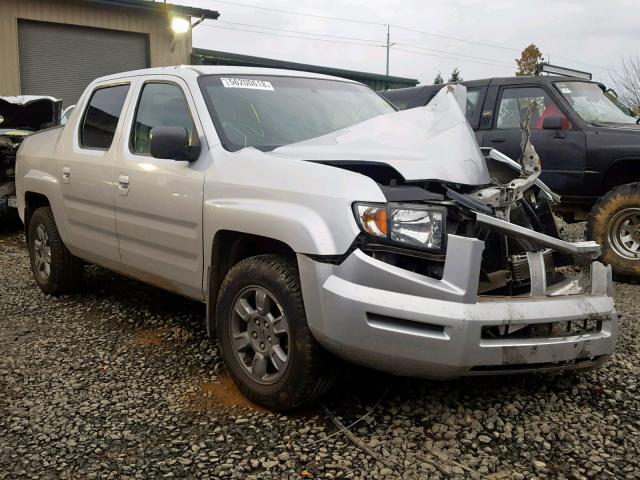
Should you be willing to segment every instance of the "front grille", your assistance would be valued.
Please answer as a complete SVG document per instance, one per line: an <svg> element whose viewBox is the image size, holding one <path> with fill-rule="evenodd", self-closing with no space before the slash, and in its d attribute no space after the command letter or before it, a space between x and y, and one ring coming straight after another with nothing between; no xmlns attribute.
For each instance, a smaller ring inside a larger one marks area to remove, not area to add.
<svg viewBox="0 0 640 480"><path fill-rule="evenodd" d="M551 322L546 323L526 324L507 324L491 326L486 326L482 328L481 338L485 340L520 339L547 338L552 338L590 334L602 331L603 318L598 317L579 320Z"/></svg>

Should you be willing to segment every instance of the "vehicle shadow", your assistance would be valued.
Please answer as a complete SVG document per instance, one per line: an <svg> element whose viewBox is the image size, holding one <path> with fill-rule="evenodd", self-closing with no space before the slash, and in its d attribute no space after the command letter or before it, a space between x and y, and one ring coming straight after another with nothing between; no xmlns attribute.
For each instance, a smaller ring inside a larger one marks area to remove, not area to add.
<svg viewBox="0 0 640 480"><path fill-rule="evenodd" d="M315 405L300 410L297 415L305 416L319 413L322 404L348 418L360 416L375 406L383 411L410 406L414 411L421 411L424 416L424 407L436 404L443 408L469 410L484 409L490 406L550 397L556 393L570 391L590 374L577 372L567 372L470 377L443 381L398 377L337 360L332 366L338 373L337 386ZM172 328L179 326L189 333L187 342L184 346L197 352L201 345L208 345L205 321L206 308L203 304L110 272L100 267L90 266L87 271L83 292L74 296L74 300L91 305L98 299L108 305L117 304L120 311L127 312L127 321L115 320L111 328L131 330ZM212 368L216 365L216 373L220 373L222 359L217 352L216 357L209 362ZM423 407L416 410L415 405Z"/></svg>
<svg viewBox="0 0 640 480"><path fill-rule="evenodd" d="M0 235L8 235L18 233L23 230L23 226L20 218L16 215L11 214L0 218Z"/></svg>
<svg viewBox="0 0 640 480"><path fill-rule="evenodd" d="M517 399L524 400L542 394L552 394L573 389L589 371L574 371L466 377L449 380L434 380L417 378L399 377L349 364L345 368L346 373L340 383L340 387L328 396L326 400L328 405L358 405L363 408L370 407L379 402L381 405L404 403L411 405L434 402L456 408L479 408L479 405L496 404Z"/></svg>

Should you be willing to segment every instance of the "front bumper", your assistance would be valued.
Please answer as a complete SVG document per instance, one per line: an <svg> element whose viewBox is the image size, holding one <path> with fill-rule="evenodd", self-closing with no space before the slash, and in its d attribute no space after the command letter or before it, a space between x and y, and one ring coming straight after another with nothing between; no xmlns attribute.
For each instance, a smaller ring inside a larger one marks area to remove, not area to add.
<svg viewBox="0 0 640 480"><path fill-rule="evenodd" d="M301 253L298 257L303 294L309 327L316 338L324 347L341 357L359 364L396 374L432 378L451 378L466 375L587 367L600 364L613 353L617 334L617 318L612 297L611 269L597 262L592 263L591 293L566 295L545 287L541 295L506 297L483 297L477 295L481 259L484 243L476 239L449 235L443 280L437 280L390 265L356 250L339 265L317 262ZM527 337L486 338L482 327L508 326L516 331L526 325L534 329L554 323L558 325L579 324L585 320L599 324L597 331L575 334L534 335Z"/></svg>

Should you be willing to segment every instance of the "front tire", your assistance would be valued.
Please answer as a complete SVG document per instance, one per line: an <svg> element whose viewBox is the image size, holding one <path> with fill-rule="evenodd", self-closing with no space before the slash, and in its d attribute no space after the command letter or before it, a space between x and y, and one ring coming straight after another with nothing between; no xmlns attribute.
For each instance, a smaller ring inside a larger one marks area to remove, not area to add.
<svg viewBox="0 0 640 480"><path fill-rule="evenodd" d="M29 220L27 231L27 243L32 271L36 282L42 291L47 294L58 295L69 292L80 284L83 271L83 265L81 260L70 253L64 244L59 234L52 211L49 207L37 208Z"/></svg>
<svg viewBox="0 0 640 480"><path fill-rule="evenodd" d="M614 273L619 278L640 278L640 183L632 183L619 186L604 195L592 209L587 226L587 238L598 242L602 248L602 254L600 258L604 263L611 265Z"/></svg>
<svg viewBox="0 0 640 480"><path fill-rule="evenodd" d="M289 410L311 402L326 391L331 386L333 377L328 370L331 359L313 337L307 324L298 274L295 262L284 257L273 255L261 255L244 259L231 269L221 286L216 308L216 326L218 338L227 370L242 393L255 403L277 411Z"/></svg>

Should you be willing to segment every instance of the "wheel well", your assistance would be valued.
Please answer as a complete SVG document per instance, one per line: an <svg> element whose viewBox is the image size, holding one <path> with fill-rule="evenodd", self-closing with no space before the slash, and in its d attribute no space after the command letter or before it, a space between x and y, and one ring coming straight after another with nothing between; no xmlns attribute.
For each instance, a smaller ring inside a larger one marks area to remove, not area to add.
<svg viewBox="0 0 640 480"><path fill-rule="evenodd" d="M265 254L276 254L295 258L295 252L285 243L271 238L239 232L226 230L217 232L213 242L208 284L208 296L207 300L208 308L207 322L210 334L214 333L215 306L220 286L230 269L243 259L253 256Z"/></svg>
<svg viewBox="0 0 640 480"><path fill-rule="evenodd" d="M34 211L41 207L45 207L50 206L50 202L46 196L38 193L32 192L25 192L25 215L24 222L25 228L28 228L30 218Z"/></svg>
<svg viewBox="0 0 640 480"><path fill-rule="evenodd" d="M603 195L617 186L629 183L640 181L640 159L628 159L616 162L606 173L605 179L603 183L603 191L601 192Z"/></svg>

